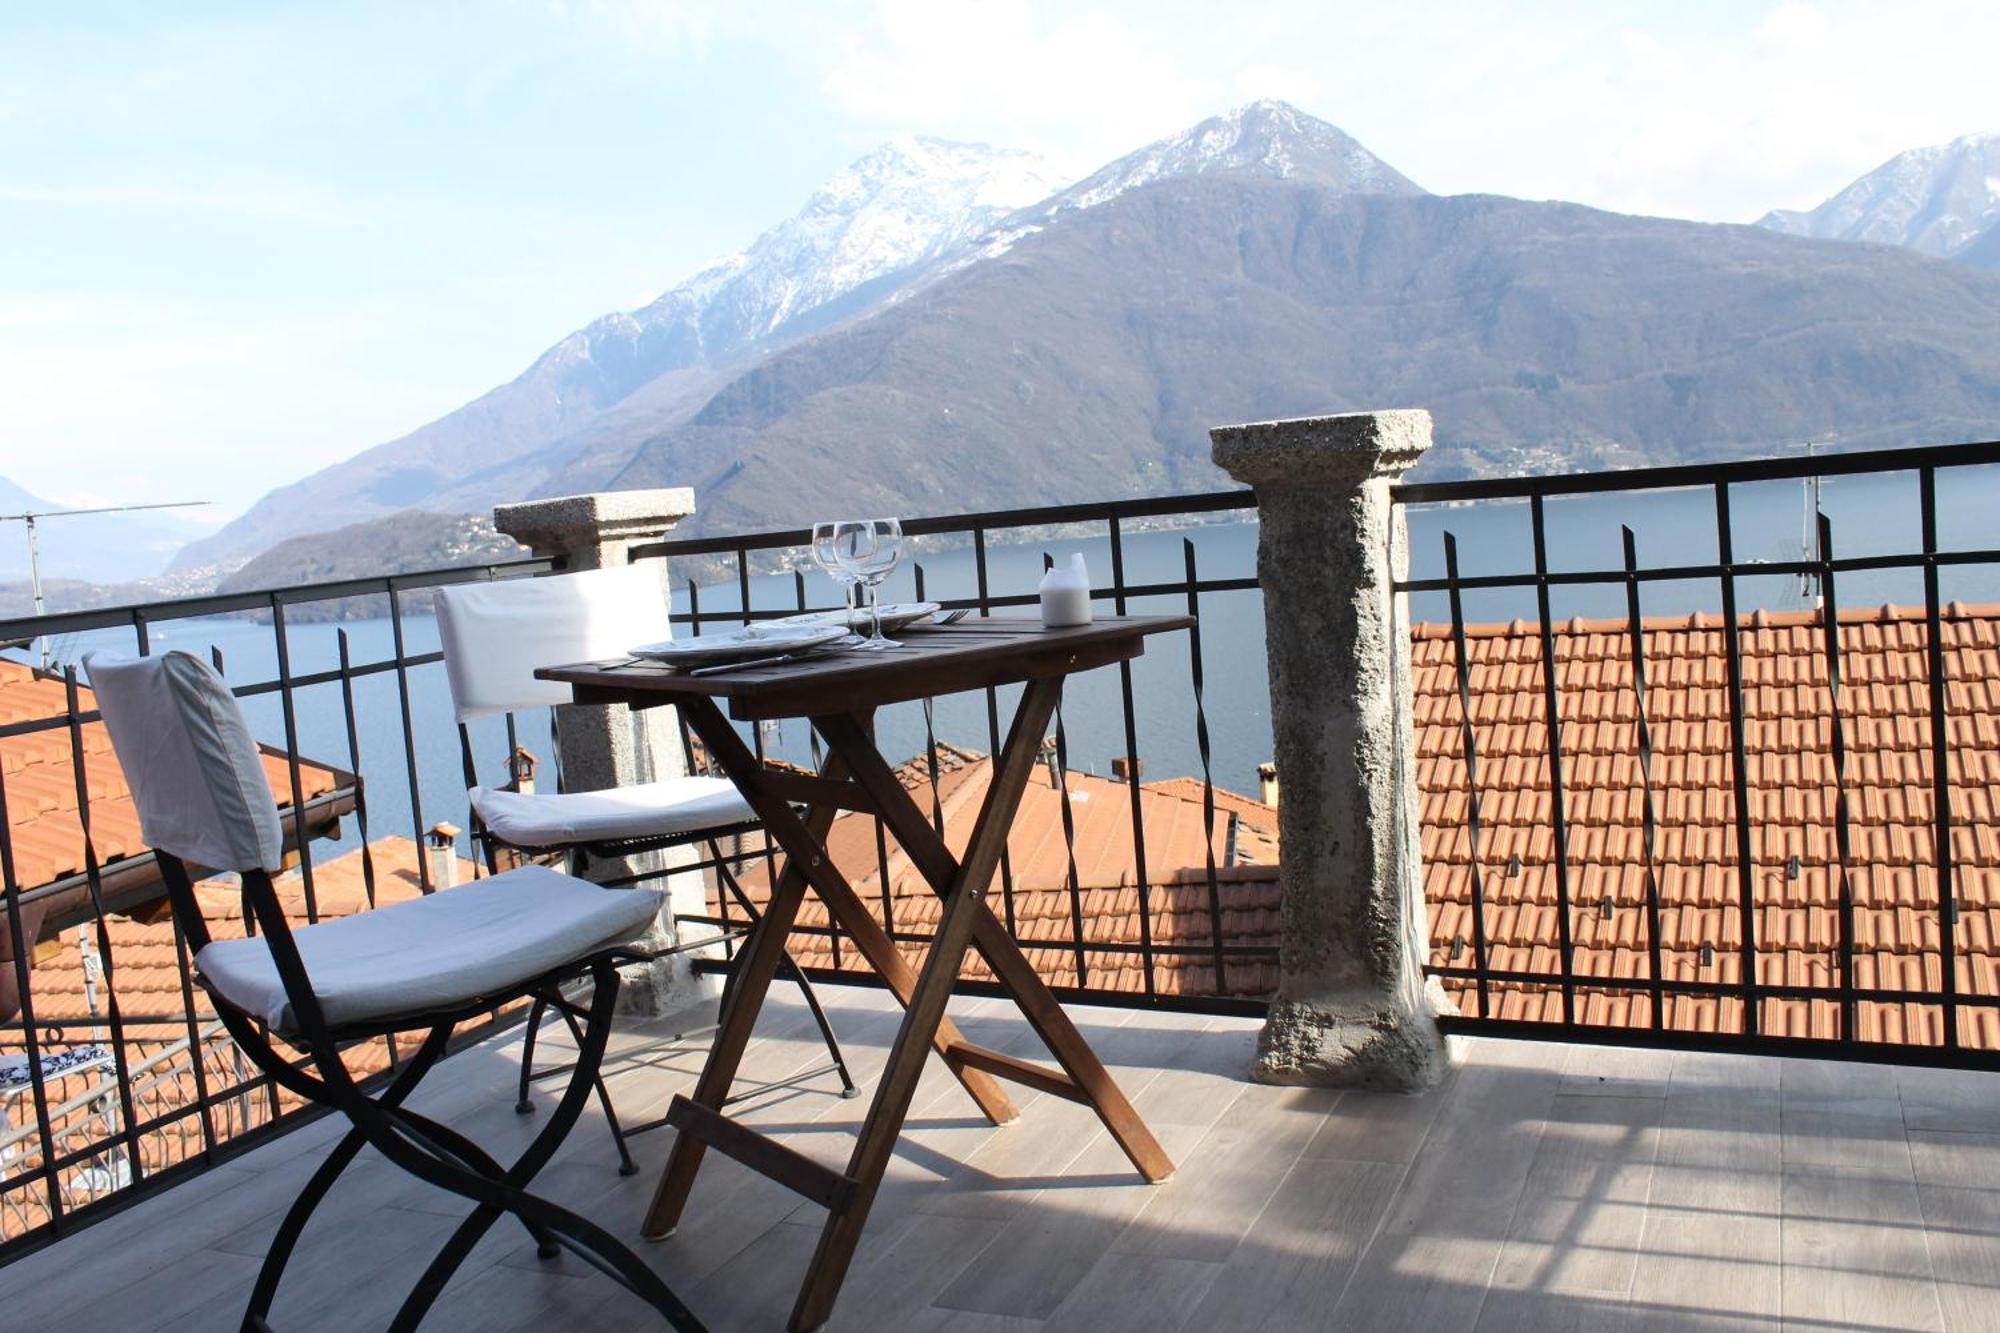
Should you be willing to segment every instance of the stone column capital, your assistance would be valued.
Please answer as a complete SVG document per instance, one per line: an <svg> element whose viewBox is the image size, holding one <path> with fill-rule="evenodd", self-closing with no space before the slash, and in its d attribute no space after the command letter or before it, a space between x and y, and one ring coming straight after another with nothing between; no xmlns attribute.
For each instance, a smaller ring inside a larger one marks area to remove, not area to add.
<svg viewBox="0 0 2000 1333"><path fill-rule="evenodd" d="M1431 446L1432 430L1431 414L1421 409L1399 409L1218 426L1210 431L1213 461L1236 479L1256 489L1350 487L1372 479L1396 480Z"/></svg>
<svg viewBox="0 0 2000 1333"><path fill-rule="evenodd" d="M567 557L572 570L625 563L630 547L661 539L696 508L691 487L612 491L532 500L495 506L493 519L497 530L532 548L539 555Z"/></svg>

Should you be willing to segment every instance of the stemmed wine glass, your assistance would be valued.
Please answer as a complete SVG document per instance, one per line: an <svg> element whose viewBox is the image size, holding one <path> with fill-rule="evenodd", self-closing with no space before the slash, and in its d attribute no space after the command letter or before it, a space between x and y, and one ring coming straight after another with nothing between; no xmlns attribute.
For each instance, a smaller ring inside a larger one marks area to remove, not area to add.
<svg viewBox="0 0 2000 1333"><path fill-rule="evenodd" d="M835 546L837 556L846 568L868 589L871 614L871 635L859 648L874 650L889 649L901 646L882 635L879 586L885 581L900 559L903 536L899 520L887 518L836 523Z"/></svg>
<svg viewBox="0 0 2000 1333"><path fill-rule="evenodd" d="M815 522L812 532L811 554L816 566L843 590L847 629L851 629L856 600L855 589L861 578L842 561L838 546L839 529L846 525L837 521Z"/></svg>

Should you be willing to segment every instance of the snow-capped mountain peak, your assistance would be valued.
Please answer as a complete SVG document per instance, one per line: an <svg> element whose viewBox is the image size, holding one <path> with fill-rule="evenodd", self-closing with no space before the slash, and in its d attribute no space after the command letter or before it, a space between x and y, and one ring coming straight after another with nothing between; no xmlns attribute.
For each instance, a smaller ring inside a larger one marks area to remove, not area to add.
<svg viewBox="0 0 2000 1333"><path fill-rule="evenodd" d="M1145 147L1110 164L1063 194L1062 201L1068 207L1091 207L1158 179L1228 172L1249 173L1285 179L1302 178L1352 193L1406 195L1421 194L1422 190L1337 127L1302 112L1286 102L1266 99L1240 106Z"/></svg>
<svg viewBox="0 0 2000 1333"><path fill-rule="evenodd" d="M1408 196L1427 193L1337 127L1281 101L1264 98L1227 111L1119 158L1067 189L1016 213L995 228L965 261L999 255L1064 212L1101 206L1129 191L1164 179L1223 174L1304 180L1339 193Z"/></svg>
<svg viewBox="0 0 2000 1333"><path fill-rule="evenodd" d="M1954 256L2000 222L2000 132L1965 135L1948 143L1917 148L1898 155L1808 211L1773 210L1758 225L1796 235L1900 245L1938 256Z"/></svg>
<svg viewBox="0 0 2000 1333"><path fill-rule="evenodd" d="M746 253L725 297L743 336L752 339L768 334L790 320L864 284L938 257L1015 209L1048 196L1065 183L1043 160L1029 153L918 136L900 136L842 170L811 195L797 215L761 236Z"/></svg>
<svg viewBox="0 0 2000 1333"><path fill-rule="evenodd" d="M523 379L552 375L561 381L560 400L591 410L609 405L665 370L722 363L803 317L834 318L844 297L881 279L928 264L987 231L1001 218L1058 190L1066 180L1034 153L906 134L892 139L834 174L810 195L797 213L763 234L741 253L716 260L639 310L605 315L545 351Z"/></svg>

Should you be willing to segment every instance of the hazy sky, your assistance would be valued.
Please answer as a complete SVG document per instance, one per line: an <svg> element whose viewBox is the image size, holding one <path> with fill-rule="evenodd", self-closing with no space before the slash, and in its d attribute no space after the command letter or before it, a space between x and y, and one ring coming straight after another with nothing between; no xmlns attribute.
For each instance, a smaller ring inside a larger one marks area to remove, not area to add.
<svg viewBox="0 0 2000 1333"><path fill-rule="evenodd" d="M463 0L326 3L0 3L0 474L59 501L208 497L222 519L270 487L413 428L516 374L545 346L598 314L643 303L710 258L742 247L848 160L905 130L1040 149L1078 173L1226 106L1277 95L1341 126L1422 185L1439 192L1487 191L1715 221L1750 221L1772 206L1808 206L1901 149L2000 126L1993 70L2000 6L1991 0L1662 3L1034 3L1029 0L710 5L659 0Z"/></svg>

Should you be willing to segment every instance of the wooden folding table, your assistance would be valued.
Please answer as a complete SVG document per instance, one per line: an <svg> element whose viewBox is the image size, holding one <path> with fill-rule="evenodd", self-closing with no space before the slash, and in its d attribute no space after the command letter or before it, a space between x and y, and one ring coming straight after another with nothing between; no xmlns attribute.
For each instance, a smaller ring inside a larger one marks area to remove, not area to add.
<svg viewBox="0 0 2000 1333"><path fill-rule="evenodd" d="M1067 675L1139 656L1147 635L1188 628L1187 617L1117 617L1053 631L1030 619L985 618L909 631L897 650L845 653L793 663L695 676L648 664L546 667L538 675L572 685L578 704L675 705L760 818L786 858L763 915L744 947L709 1057L691 1098L676 1096L666 1118L680 1131L642 1229L649 1239L673 1234L707 1148L723 1152L826 1207L829 1215L788 1326L796 1333L821 1327L831 1312L930 1051L935 1050L995 1126L1017 1118L1001 1079L1089 1105L1146 1181L1164 1181L1174 1166L985 900L1015 814ZM724 1116L722 1109L808 886L907 1010L845 1171L837 1171ZM1009 684L1025 685L963 857L954 856L873 743L871 720L881 705ZM922 972L915 972L826 852L825 837L841 809L878 814L944 904ZM1061 1066L1057 1069L968 1043L944 1013L968 948L975 949ZM807 717L826 742L828 755L816 776L762 766L722 712L742 721Z"/></svg>

